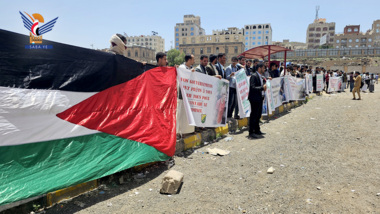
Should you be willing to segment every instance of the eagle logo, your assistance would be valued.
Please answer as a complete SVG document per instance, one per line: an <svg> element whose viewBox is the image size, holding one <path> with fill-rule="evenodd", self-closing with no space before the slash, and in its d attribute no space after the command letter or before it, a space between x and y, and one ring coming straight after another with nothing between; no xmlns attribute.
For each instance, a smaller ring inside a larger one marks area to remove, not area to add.
<svg viewBox="0 0 380 214"><path fill-rule="evenodd" d="M41 26L40 25L39 27L40 23L44 23L44 19L42 15L37 13L32 14L32 16L25 12L23 12L27 15L25 15L19 11L24 24L24 26L29 32L30 30L30 39L31 43L42 43L42 35L52 30L58 18L58 17L52 20Z"/></svg>

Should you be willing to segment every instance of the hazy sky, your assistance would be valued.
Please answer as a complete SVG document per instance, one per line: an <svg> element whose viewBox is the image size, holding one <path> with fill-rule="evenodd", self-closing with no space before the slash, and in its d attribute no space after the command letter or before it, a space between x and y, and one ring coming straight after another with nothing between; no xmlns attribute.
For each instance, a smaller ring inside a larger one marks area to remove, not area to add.
<svg viewBox="0 0 380 214"><path fill-rule="evenodd" d="M58 16L58 20L52 31L44 35L43 39L84 47L91 48L91 43L96 48L105 48L109 46L109 40L112 34L125 32L129 35L150 35L152 31L157 31L165 40L165 47L167 51L171 46L170 41L174 41L174 24L183 22L183 14L193 14L201 17L201 25L206 30L206 34L211 34L212 30L230 27L237 27L242 28L247 24L272 23L273 41L281 41L286 38L292 41L306 42L306 31L308 24L312 23L315 17L315 6L320 5L319 18L327 18L327 22L336 22L336 32L343 32L344 25L361 24L361 31L365 31L370 28L374 20L380 19L380 0L374 0L347 1L339 0L288 0L256 1L222 0L218 1L190 0L186 1L162 0L120 1L116 0L110 1L93 0L89 1L70 0L60 1L44 1L34 0L10 1L0 0L0 29L16 32L28 35L28 31L24 28L19 11L30 13L39 13L44 17L45 21L49 21Z"/></svg>

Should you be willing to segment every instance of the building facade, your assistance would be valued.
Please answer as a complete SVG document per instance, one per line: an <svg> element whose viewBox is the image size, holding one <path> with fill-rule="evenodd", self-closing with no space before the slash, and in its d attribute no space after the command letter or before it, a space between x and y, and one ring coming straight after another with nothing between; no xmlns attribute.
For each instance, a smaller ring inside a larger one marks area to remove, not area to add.
<svg viewBox="0 0 380 214"><path fill-rule="evenodd" d="M231 62L231 58L238 55L244 51L244 44L237 38L238 39L233 39L230 41L222 41L216 42L216 40L214 40L210 39L214 36L206 36L210 38L209 40L206 39L204 43L199 43L181 44L178 49L186 54L193 54L195 57L195 65L198 65L200 62L200 57L201 55L205 55L209 56L210 54L214 54L225 53L227 58L226 65L227 67Z"/></svg>
<svg viewBox="0 0 380 214"><path fill-rule="evenodd" d="M147 47L139 46L127 45L127 57L135 60L141 62L146 62L151 64L155 64L156 62L155 56L156 52L155 50Z"/></svg>
<svg viewBox="0 0 380 214"><path fill-rule="evenodd" d="M296 50L307 49L307 47L306 43L298 42L290 42L290 40L286 39L288 40L283 40L282 42L276 41L271 43L274 45L275 45L279 46L284 47L291 50Z"/></svg>
<svg viewBox="0 0 380 214"><path fill-rule="evenodd" d="M201 21L199 16L195 16L191 14L189 15L184 15L184 22L182 23L177 23L175 27L174 28L175 47L178 51L179 49L179 45L182 44L183 38L191 37L196 36L203 36L205 35L205 31L201 26Z"/></svg>
<svg viewBox="0 0 380 214"><path fill-rule="evenodd" d="M271 45L272 43L272 30L270 22L265 24L264 24L244 25L244 38L245 50L248 50L252 48L264 45Z"/></svg>
<svg viewBox="0 0 380 214"><path fill-rule="evenodd" d="M158 52L165 52L165 41L161 36L153 35L142 35L138 36L126 36L127 41L127 45L136 46L140 46L149 48L155 50L156 54Z"/></svg>
<svg viewBox="0 0 380 214"><path fill-rule="evenodd" d="M367 48L376 47L380 47L380 20L375 20L372 25L372 29L367 30L364 34L364 32L360 32L360 25L349 25L344 28L344 33L342 34L337 34L335 35L334 44L334 48L357 48L362 47L360 48L369 47Z"/></svg>
<svg viewBox="0 0 380 214"><path fill-rule="evenodd" d="M333 43L334 42L335 28L335 22L328 23L327 24L326 19L321 18L316 20L312 23L308 25L306 37L307 38L306 40L307 48L311 49L312 48L317 48L320 46L320 42L321 38L327 34L329 38L327 41L328 45Z"/></svg>

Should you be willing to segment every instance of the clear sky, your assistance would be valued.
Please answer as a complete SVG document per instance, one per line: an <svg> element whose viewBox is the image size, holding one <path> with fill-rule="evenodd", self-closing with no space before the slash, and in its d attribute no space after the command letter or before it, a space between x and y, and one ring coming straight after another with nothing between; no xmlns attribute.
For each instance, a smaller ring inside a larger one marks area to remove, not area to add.
<svg viewBox="0 0 380 214"><path fill-rule="evenodd" d="M315 17L315 6L320 5L319 18L326 18L328 22L336 22L336 32L343 32L344 25L361 24L361 32L371 28L372 22L380 18L380 0L287 0L258 1L222 0L218 1L192 0L185 1L163 0L142 0L138 1L132 0L118 1L120 0L106 1L94 0L90 1L70 0L61 1L57 0L50 1L30 0L12 1L0 0L0 29L7 30L27 35L28 31L24 28L19 12L39 13L44 17L45 21L49 21L58 16L58 20L52 31L44 35L43 39L89 48L92 43L95 48L108 48L111 34L124 32L131 36L136 35L150 35L152 30L158 32L165 40L165 47L167 51L171 46L170 41L174 41L174 27L176 23L182 23L184 14L193 14L201 17L201 25L206 30L206 34L211 34L212 30L230 27L237 27L242 28L247 24L271 23L273 32L273 41L281 41L286 38L292 41L306 42L306 31L308 24L312 23Z"/></svg>

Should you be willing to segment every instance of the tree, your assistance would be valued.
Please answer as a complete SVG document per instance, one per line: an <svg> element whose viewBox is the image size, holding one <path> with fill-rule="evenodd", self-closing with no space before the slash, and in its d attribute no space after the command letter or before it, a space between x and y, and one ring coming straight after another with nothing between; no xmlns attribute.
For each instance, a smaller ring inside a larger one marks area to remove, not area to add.
<svg viewBox="0 0 380 214"><path fill-rule="evenodd" d="M180 51L176 49L172 49L170 50L169 50L167 54L167 58L169 65L170 66L179 65L183 63L184 62L184 58L185 54L184 53L180 53Z"/></svg>

